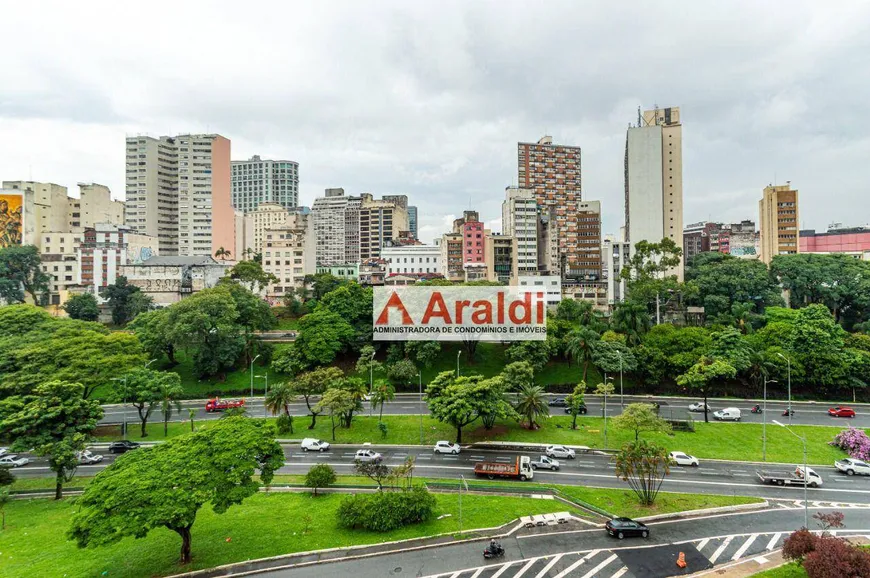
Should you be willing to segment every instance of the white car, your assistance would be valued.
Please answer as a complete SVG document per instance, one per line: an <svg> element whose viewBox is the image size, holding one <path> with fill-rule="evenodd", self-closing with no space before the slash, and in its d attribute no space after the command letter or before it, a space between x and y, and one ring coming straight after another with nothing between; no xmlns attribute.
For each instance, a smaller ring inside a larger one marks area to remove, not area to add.
<svg viewBox="0 0 870 578"><path fill-rule="evenodd" d="M741 417L741 411L739 408L735 408L725 408L719 411L713 412L714 419L722 421L740 421Z"/></svg>
<svg viewBox="0 0 870 578"><path fill-rule="evenodd" d="M17 455L11 454L0 457L0 467L12 467L12 468L24 466L30 462L29 458L23 457L19 458Z"/></svg>
<svg viewBox="0 0 870 578"><path fill-rule="evenodd" d="M0 458L8 453L8 448L6 447L0 447Z"/></svg>
<svg viewBox="0 0 870 578"><path fill-rule="evenodd" d="M99 463L103 461L104 457L105 456L97 454L93 454L88 450L82 451L84 452L79 452L78 457L79 464L83 465L87 465Z"/></svg>
<svg viewBox="0 0 870 578"><path fill-rule="evenodd" d="M378 462L382 461L383 457L380 453L371 450L365 449L361 449L356 452L354 459L361 462Z"/></svg>
<svg viewBox="0 0 870 578"><path fill-rule="evenodd" d="M669 461L678 465L683 466L691 466L695 467L699 466L699 462L697 458L679 451L669 452Z"/></svg>
<svg viewBox="0 0 870 578"><path fill-rule="evenodd" d="M858 474L863 475L870 475L870 464L854 458L846 458L835 462L835 467L840 471L850 475Z"/></svg>
<svg viewBox="0 0 870 578"><path fill-rule="evenodd" d="M546 447L545 452L546 456L553 458L560 458L575 459L575 450L559 445L552 445Z"/></svg>
<svg viewBox="0 0 870 578"><path fill-rule="evenodd" d="M702 402L697 402L689 405L689 411L696 412L708 412L712 410L709 405Z"/></svg>
<svg viewBox="0 0 870 578"><path fill-rule="evenodd" d="M443 453L457 455L461 450L460 445L452 443L448 441L439 441L435 444L434 451L436 453Z"/></svg>
<svg viewBox="0 0 870 578"><path fill-rule="evenodd" d="M304 438L301 443L301 448L304 452L311 451L317 451L321 452L325 451L329 449L330 445L329 443L315 438Z"/></svg>

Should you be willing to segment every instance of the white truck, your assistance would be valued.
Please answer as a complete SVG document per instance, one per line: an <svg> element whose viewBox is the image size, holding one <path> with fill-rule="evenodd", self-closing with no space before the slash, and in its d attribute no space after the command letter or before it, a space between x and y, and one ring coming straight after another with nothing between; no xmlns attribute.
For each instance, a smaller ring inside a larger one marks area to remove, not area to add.
<svg viewBox="0 0 870 578"><path fill-rule="evenodd" d="M823 479L812 469L808 467L804 473L804 466L797 466L794 471L765 471L767 470L756 471L756 473L762 483L772 484L781 486L788 485L802 485L806 484L810 487L815 488L823 485Z"/></svg>

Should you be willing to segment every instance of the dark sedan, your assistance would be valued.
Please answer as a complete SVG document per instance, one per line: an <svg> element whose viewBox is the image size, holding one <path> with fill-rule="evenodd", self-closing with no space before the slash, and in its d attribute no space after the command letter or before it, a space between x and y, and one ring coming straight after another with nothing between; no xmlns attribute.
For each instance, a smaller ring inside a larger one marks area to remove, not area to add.
<svg viewBox="0 0 870 578"><path fill-rule="evenodd" d="M647 526L640 522L635 521L631 519L622 517L618 517L608 521L605 526L609 535L622 539L625 537L638 536L645 538L649 537L649 530Z"/></svg>
<svg viewBox="0 0 870 578"><path fill-rule="evenodd" d="M566 398L562 397L555 397L550 400L548 404L551 407L565 407L567 404Z"/></svg>
<svg viewBox="0 0 870 578"><path fill-rule="evenodd" d="M587 408L585 404L583 404L579 406L578 410L578 414L586 414L587 412ZM569 406L565 406L565 413L567 414L571 414L571 409L573 409Z"/></svg>
<svg viewBox="0 0 870 578"><path fill-rule="evenodd" d="M140 447L139 443L126 440L121 441L117 441L111 443L108 449L109 452L115 454L121 454L126 452L132 450L136 449Z"/></svg>

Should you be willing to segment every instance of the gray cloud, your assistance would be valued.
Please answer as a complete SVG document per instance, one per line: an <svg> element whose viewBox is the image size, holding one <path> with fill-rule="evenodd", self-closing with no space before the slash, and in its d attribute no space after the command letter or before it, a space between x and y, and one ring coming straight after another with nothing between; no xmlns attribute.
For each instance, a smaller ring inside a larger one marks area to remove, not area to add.
<svg viewBox="0 0 870 578"><path fill-rule="evenodd" d="M621 226L625 129L639 106L681 106L683 116L685 220L755 218L760 191L768 182L789 180L802 191L802 224L820 229L831 221L870 222L863 170L870 148L862 121L864 100L870 89L866 58L870 51L870 4L839 1L835 10L815 2L650 3L544 2L335 2L267 3L243 7L231 2L150 2L147 6L107 3L34 2L7 9L7 43L16 46L0 89L0 179L35 178L68 184L87 179L108 183L118 195L123 193L123 134L214 131L233 139L234 159L258 154L300 161L302 201L309 203L327 186L344 186L349 192L406 193L420 209L422 231L432 236L445 229L445 217L475 207L486 221L498 219L504 188L516 180L516 143L552 134L557 142L583 146L584 197L602 200L607 231ZM26 23L42 22L38 37Z"/></svg>

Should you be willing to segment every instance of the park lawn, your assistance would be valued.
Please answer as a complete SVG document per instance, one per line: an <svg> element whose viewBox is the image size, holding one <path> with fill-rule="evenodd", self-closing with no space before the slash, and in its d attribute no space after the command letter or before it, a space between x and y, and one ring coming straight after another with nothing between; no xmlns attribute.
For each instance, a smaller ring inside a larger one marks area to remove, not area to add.
<svg viewBox="0 0 870 578"><path fill-rule="evenodd" d="M277 323L276 329L287 330L297 330L299 327L300 318L278 318Z"/></svg>
<svg viewBox="0 0 870 578"><path fill-rule="evenodd" d="M717 459L752 462L762 462L762 425L743 423L711 423L695 422L696 432L641 433L642 439L661 444L670 451L683 451L702 459ZM571 416L558 415L541 420L541 428L533 431L520 426L514 421L499 423L489 432L477 423L463 430L462 444L489 441L511 441L576 445L605 449L603 419L596 417L579 417L577 430L570 430ZM309 430L310 417L294 416L294 433L280 436L287 439L314 437L343 444L360 444L368 442L373 444L420 445L420 415L384 415L383 420L387 427L387 435L383 437L379 429L377 412L370 416L367 411L355 417L351 429L337 428L333 441L329 416L318 416L315 429ZM808 439L808 463L827 465L846 456L844 452L828 444L842 428L826 426L794 426L792 430ZM799 463L803 459L801 445L786 429L769 424L767 428L767 462ZM434 444L437 440L455 440L455 429L428 416L423 416L423 445ZM609 419L606 448L616 449L635 438L632 432L614 429ZM99 428L98 439L107 441L120 438L120 427ZM149 423L147 440L163 440L163 423ZM190 422L170 422L169 437L190 432ZM130 439L139 441L138 430L132 427L128 430ZM195 423L196 428L207 427L208 421L202 420Z"/></svg>
<svg viewBox="0 0 870 578"><path fill-rule="evenodd" d="M164 529L153 530L147 537L139 540L128 538L116 544L95 549L81 550L64 536L75 508L75 500L14 500L6 506L7 528L0 533L0 577L39 576L95 576L124 577L159 576L235 562L296 552L413 538L458 531L458 494L436 494L436 517L445 513L451 516L385 533L343 529L337 526L335 513L343 497L339 494L313 496L299 493L260 493L231 508L224 515L217 515L208 507L201 508L192 531L192 564L182 567L177 564L181 541L175 533ZM463 529L496 527L521 516L570 510L560 501L513 497L470 495L462 496ZM308 515L309 532L304 533Z"/></svg>
<svg viewBox="0 0 870 578"><path fill-rule="evenodd" d="M806 578L807 574L801 565L796 562L790 562L783 565L751 575L754 578Z"/></svg>

